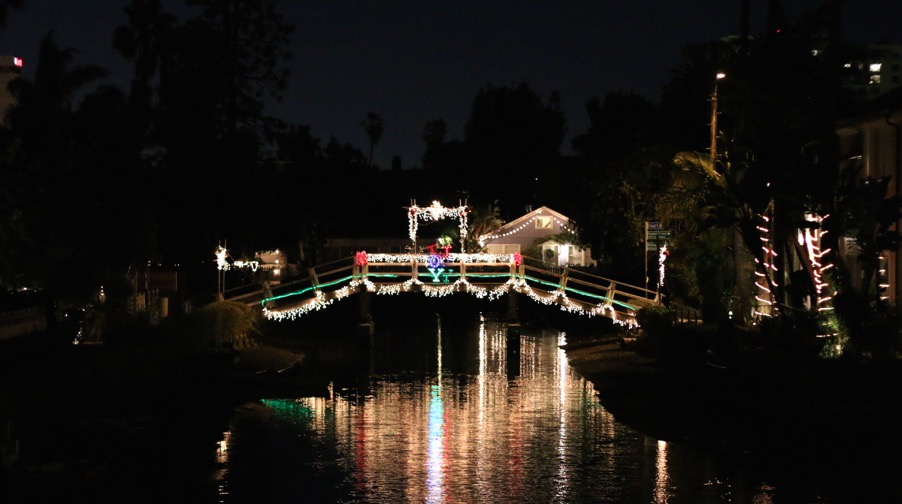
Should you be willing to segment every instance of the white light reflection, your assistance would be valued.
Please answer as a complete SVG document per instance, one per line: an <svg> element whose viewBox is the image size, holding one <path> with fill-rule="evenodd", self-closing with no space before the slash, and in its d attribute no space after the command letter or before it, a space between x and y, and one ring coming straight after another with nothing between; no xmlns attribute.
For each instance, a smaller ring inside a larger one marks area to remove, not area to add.
<svg viewBox="0 0 902 504"><path fill-rule="evenodd" d="M667 456L668 446L666 441L660 440L657 442L656 457L656 473L654 495L654 500L655 504L666 504L671 496L669 488L670 482L670 477L667 465Z"/></svg>
<svg viewBox="0 0 902 504"><path fill-rule="evenodd" d="M437 321L437 363L436 384L431 386L428 427L429 437L428 441L427 472L427 503L439 503L444 501L444 481L443 477L444 467L444 406L442 400L442 355L441 322L440 317Z"/></svg>
<svg viewBox="0 0 902 504"><path fill-rule="evenodd" d="M479 393L478 412L478 418L481 425L485 421L485 408L487 380L486 377L487 372L486 335L486 330L484 317L480 314L480 321L478 334L479 340L479 370L477 380Z"/></svg>
<svg viewBox="0 0 902 504"><path fill-rule="evenodd" d="M566 333L560 332L558 339L558 350L556 371L558 379L559 399L559 424L558 443L559 471L557 483L558 488L557 495L560 498L565 496L570 486L569 480L567 458L567 422L568 400L569 370L569 363L564 346L566 343Z"/></svg>
<svg viewBox="0 0 902 504"><path fill-rule="evenodd" d="M559 332L523 335L510 333L502 321L480 320L477 334L471 333L465 356L449 352L449 367L443 365L443 343L458 345L457 334L446 334L441 326L437 341L429 339L431 369L424 375L371 375L365 391L335 387L327 397L291 400L292 405L267 403L283 422L292 409L302 409L304 429L328 438L338 454L338 463L349 472L354 500L372 502L571 502L583 496L598 495L598 489L618 482L586 481L582 465L587 460L617 460L612 455L624 433L615 429L615 419L600 406L585 406L596 401L593 386L575 374L562 347L568 339ZM536 486L537 478L547 483Z"/></svg>
<svg viewBox="0 0 902 504"><path fill-rule="evenodd" d="M216 462L217 470L214 475L214 481L218 482L217 492L220 498L226 498L229 494L226 482L228 473L229 455L229 444L231 436L231 431L227 431L223 433L223 438L217 443L216 458Z"/></svg>

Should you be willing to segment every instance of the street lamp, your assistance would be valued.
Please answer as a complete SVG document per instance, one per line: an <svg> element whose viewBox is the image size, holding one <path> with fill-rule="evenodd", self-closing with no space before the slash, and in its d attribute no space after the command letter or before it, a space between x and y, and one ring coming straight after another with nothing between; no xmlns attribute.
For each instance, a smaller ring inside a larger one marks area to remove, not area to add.
<svg viewBox="0 0 902 504"><path fill-rule="evenodd" d="M710 124L710 158L713 169L717 154L717 127L718 105L718 81L725 78L726 74L722 72L717 72L716 78L711 100L712 106L712 112Z"/></svg>

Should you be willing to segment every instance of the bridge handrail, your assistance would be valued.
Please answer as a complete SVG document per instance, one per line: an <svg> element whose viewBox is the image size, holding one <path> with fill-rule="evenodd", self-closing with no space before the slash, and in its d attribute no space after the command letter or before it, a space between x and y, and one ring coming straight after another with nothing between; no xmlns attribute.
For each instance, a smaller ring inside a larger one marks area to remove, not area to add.
<svg viewBox="0 0 902 504"><path fill-rule="evenodd" d="M249 305L267 306L272 309L280 305L311 302L324 296L318 303L322 304L355 293L353 287L366 288L377 293L397 293L399 288L417 290L428 289L443 295L464 290L485 295L485 286L493 285L525 291L538 302L562 304L562 308L601 313L605 310L613 311L609 317L632 319L639 308L660 302L658 294L650 290L572 268L551 266L535 258L523 256L515 262L516 257L508 254L448 254L440 265L429 269L430 254L371 254L366 259L350 256L309 268L308 276L289 282L272 285L266 292L262 289L233 298ZM507 291L491 289L491 297ZM445 268L445 272L437 272L440 268Z"/></svg>
<svg viewBox="0 0 902 504"><path fill-rule="evenodd" d="M569 278L572 280L574 274L592 278L600 281L599 283L603 282L608 283L613 283L619 285L627 286L634 291L641 292L645 297L645 299L655 299L659 295L656 291L626 283L590 273L582 270L569 267L558 267L563 271L568 273ZM549 268L555 265L549 265L540 259L529 256L523 256L524 263L536 263L542 265L544 269L551 271ZM630 295L638 297L635 293Z"/></svg>

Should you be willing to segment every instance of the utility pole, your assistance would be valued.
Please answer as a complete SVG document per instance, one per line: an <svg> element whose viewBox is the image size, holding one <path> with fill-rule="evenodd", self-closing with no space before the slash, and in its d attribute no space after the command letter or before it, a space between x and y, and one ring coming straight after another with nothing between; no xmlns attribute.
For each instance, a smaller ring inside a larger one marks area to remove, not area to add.
<svg viewBox="0 0 902 504"><path fill-rule="evenodd" d="M717 155L717 141L718 131L717 127L718 109L718 81L725 77L725 73L721 72L717 72L714 88L711 99L711 111L712 109L710 124L710 146L709 150L711 163L713 170Z"/></svg>

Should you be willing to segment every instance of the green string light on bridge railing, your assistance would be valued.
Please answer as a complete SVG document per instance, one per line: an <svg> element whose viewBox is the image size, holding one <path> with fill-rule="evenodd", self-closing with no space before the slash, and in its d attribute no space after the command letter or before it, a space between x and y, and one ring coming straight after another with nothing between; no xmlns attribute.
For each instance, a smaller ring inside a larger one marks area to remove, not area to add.
<svg viewBox="0 0 902 504"><path fill-rule="evenodd" d="M466 292L481 299L496 300L514 290L541 304L558 304L561 310L590 317L602 315L611 319L617 324L636 328L635 314L638 307L608 297L537 278L505 271L473 271L466 274L469 278L491 279L507 279L491 288L472 284L464 277L463 270L459 273L436 273L448 261L453 263L503 267L523 264L522 254L460 254L448 253L444 259L441 254L368 254L363 250L354 255L354 264L375 267L404 263L427 265L432 273L432 280L441 285L425 284L407 270L406 274L382 271L367 272L362 278L350 276L265 299L262 303L265 317L277 320L294 319L310 312L322 309L336 301L347 297L363 288L368 291L380 295L396 295L401 293L418 291L429 297L443 297L458 292ZM290 309L279 310L267 305L271 302L303 294L314 290L315 296ZM376 284L367 278L399 279L408 276L407 281ZM595 299L599 303L569 299L568 292L587 298ZM349 284L331 291L325 290L345 282ZM538 291L529 285L527 281L541 287ZM448 284L450 278L456 276L457 280Z"/></svg>

